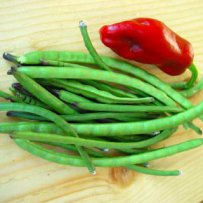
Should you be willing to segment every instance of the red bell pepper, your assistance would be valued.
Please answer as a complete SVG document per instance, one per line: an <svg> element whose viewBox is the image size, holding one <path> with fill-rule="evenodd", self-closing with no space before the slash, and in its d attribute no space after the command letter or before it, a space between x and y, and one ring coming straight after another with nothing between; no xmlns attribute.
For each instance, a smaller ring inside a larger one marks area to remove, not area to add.
<svg viewBox="0 0 203 203"><path fill-rule="evenodd" d="M101 41L119 55L127 59L134 60L138 62L149 64L154 64L167 74L174 76L182 74L186 69L190 67L190 69L193 74L193 83L197 77L197 71L192 64L194 55L192 45L188 41L184 39L174 32L162 22L158 20L150 18L137 18L110 25L106 25L100 28L100 35Z"/></svg>

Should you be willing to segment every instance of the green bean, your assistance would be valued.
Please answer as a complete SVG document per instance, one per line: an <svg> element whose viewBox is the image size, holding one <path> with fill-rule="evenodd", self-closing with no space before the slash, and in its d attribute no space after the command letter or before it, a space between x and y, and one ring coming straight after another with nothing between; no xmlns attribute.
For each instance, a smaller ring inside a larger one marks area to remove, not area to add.
<svg viewBox="0 0 203 203"><path fill-rule="evenodd" d="M11 95L8 93L4 92L0 90L0 97L1 97L8 100L16 101L21 102L21 100L15 96Z"/></svg>
<svg viewBox="0 0 203 203"><path fill-rule="evenodd" d="M149 103L154 101L154 98L152 97L138 98L126 98L114 96L114 95L108 92L101 90L89 85L82 84L78 81L53 79L49 81L51 82L49 83L56 84L62 84L66 86L66 90L67 89L72 92L77 93L89 98L97 100L101 102L108 103Z"/></svg>
<svg viewBox="0 0 203 203"><path fill-rule="evenodd" d="M188 141L178 144L155 150L150 152L146 152L141 154L122 157L100 158L93 158L92 160L95 165L95 166L108 167L125 166L129 165L142 163L172 155L198 147L202 145L203 143L203 139L193 139L189 141ZM67 165L80 166L84 166L85 164L83 160L81 158L62 153L55 152L52 150L45 149L33 143L19 139L15 139L16 144L20 146L20 147L34 155L35 155L47 160L61 164Z"/></svg>
<svg viewBox="0 0 203 203"><path fill-rule="evenodd" d="M143 148L139 149L141 148L137 149L134 148L130 149L119 149L120 152L130 155L144 153L148 151L148 149L147 148Z"/></svg>
<svg viewBox="0 0 203 203"><path fill-rule="evenodd" d="M26 90L30 92L41 101L46 104L48 105L56 111L63 114L73 114L77 112L71 108L55 97L40 85L30 78L25 75L14 70L13 73L16 79L23 85Z"/></svg>
<svg viewBox="0 0 203 203"><path fill-rule="evenodd" d="M136 122L119 123L105 124L93 124L95 125L87 124L77 124L77 131L80 135L80 133L85 134L90 134L94 136L109 135L120 135L145 133L149 133L155 131L166 129L178 126L178 125L191 121L203 113L203 102L198 105L190 109L172 116L163 118L156 119L148 121Z"/></svg>
<svg viewBox="0 0 203 203"><path fill-rule="evenodd" d="M68 91L62 90L60 90L56 92L59 98L64 101L68 103L75 102L90 102L92 101L88 99L73 93Z"/></svg>
<svg viewBox="0 0 203 203"><path fill-rule="evenodd" d="M60 147L60 148L72 151L77 152L77 148L73 145L64 144L62 143L46 142L42 142L42 143L47 144L53 146ZM105 156L102 152L87 148L85 148L86 152L90 155L94 157L105 157Z"/></svg>
<svg viewBox="0 0 203 203"><path fill-rule="evenodd" d="M101 59L93 46L90 40L87 30L87 25L82 21L80 21L79 25L85 45L87 49L93 58L94 60L99 66L100 67L103 69L108 70L112 70L104 63L103 63L102 59Z"/></svg>
<svg viewBox="0 0 203 203"><path fill-rule="evenodd" d="M24 103L34 105L44 107L42 108L47 108L47 106L43 104L43 103L36 99L30 96L24 94L17 90L13 88L9 88L10 91L18 98L19 98L19 101L22 101Z"/></svg>
<svg viewBox="0 0 203 203"><path fill-rule="evenodd" d="M134 142L146 140L151 138L152 136L148 134L142 134L140 135L134 135L124 136L116 137L112 137L110 138L112 139L108 140L107 141L126 142Z"/></svg>
<svg viewBox="0 0 203 203"><path fill-rule="evenodd" d="M150 145L154 144L170 136L175 130L173 129L169 129L171 130L166 130L158 136L148 139L144 141L136 142L121 142L123 143L117 142L112 142L96 140L80 138L63 136L59 135L49 134L45 133L41 133L29 132L30 131L24 132L15 132L11 134L11 137L14 138L27 139L32 141L49 142L54 142L62 144L74 144L78 146L85 146L101 148L116 149L122 149L141 148L146 147Z"/></svg>
<svg viewBox="0 0 203 203"><path fill-rule="evenodd" d="M186 129L189 128L190 128L195 132L200 135L202 135L202 130L194 124L192 122L188 122L184 124L186 124ZM183 124L183 126L184 126L184 125Z"/></svg>
<svg viewBox="0 0 203 203"><path fill-rule="evenodd" d="M110 86L107 86L101 83L96 86L98 89L98 86L103 86L100 89L113 93L118 96L124 95L122 92L122 90L117 89ZM133 88L128 87L128 92L129 90L129 89L134 93L132 94L126 92L125 94L125 97L136 98L140 98L134 95L137 94L138 94L143 97L148 97L148 95L144 93L140 90ZM70 67L70 63L63 62L57 61L59 62L55 61L53 62L55 63L51 62L50 64L50 61L47 65L49 64L50 65L66 67ZM74 89L66 86L65 84L57 84L57 86L62 87L70 91L74 91ZM94 82L94 85L92 86L95 86L95 81L85 80L81 81L86 83L86 84ZM155 100L154 103L156 105L162 105L162 103L157 100ZM77 65L79 64L74 64L75 66L73 67L83 67L85 66ZM55 86L57 81L55 80L55 82L54 80Z"/></svg>
<svg viewBox="0 0 203 203"><path fill-rule="evenodd" d="M184 88L186 84L186 82L171 82L173 83L168 83L168 85L175 89L184 89Z"/></svg>
<svg viewBox="0 0 203 203"><path fill-rule="evenodd" d="M49 85L62 88L66 90L66 94L67 95L63 94L63 98L66 102L69 101L69 102L72 101L77 101L88 102L92 102L92 101L88 99L83 97L83 96L73 93L73 92L77 92L77 90L75 91L76 90L72 87L66 85L66 80L39 80L39 83L46 86ZM53 93L58 96L61 96L57 94L59 93L59 91L55 91L54 89Z"/></svg>
<svg viewBox="0 0 203 203"><path fill-rule="evenodd" d="M172 106L176 106L176 103L167 96L164 92L160 91L152 86L152 85L145 83L138 79L129 77L130 76L119 74L121 73L110 72L102 70L98 70L85 67L83 68L75 68L73 69L65 67L40 67L41 66L35 67L32 66L26 67L21 66L21 67L16 70L27 75L33 78L65 78L86 79L99 80L103 80L108 82L112 82L123 85L128 86L139 89L148 94L161 101L167 105Z"/></svg>
<svg viewBox="0 0 203 203"><path fill-rule="evenodd" d="M4 122L0 123L0 133L10 133L14 131L31 131L45 133L51 133L56 134L65 135L64 131L63 131L54 124L53 123L43 122L29 122L21 121L19 122ZM86 135L86 137L90 137L96 139L96 137L90 135ZM110 135L107 135L105 136L109 138L113 136ZM77 126L75 126L76 132L77 130ZM74 127L75 124L70 124Z"/></svg>
<svg viewBox="0 0 203 203"><path fill-rule="evenodd" d="M203 88L203 77L199 82L192 87L186 90L181 91L180 94L184 96L185 97L191 97L197 93L198 92L202 90Z"/></svg>
<svg viewBox="0 0 203 203"><path fill-rule="evenodd" d="M111 93L116 96L122 97L137 98L137 96L136 95L129 92L127 91L130 91L126 89L124 90L125 89L120 89L117 87L113 86L103 83L100 82L99 84L97 81L90 80L86 80L81 82L83 82L83 83L94 86L99 89L102 90L104 90Z"/></svg>
<svg viewBox="0 0 203 203"><path fill-rule="evenodd" d="M60 61L49 60L45 59L41 59L40 62L41 65L50 66L64 66L64 62ZM67 62L65 63L67 67L78 67L79 65L80 64L76 64Z"/></svg>
<svg viewBox="0 0 203 203"><path fill-rule="evenodd" d="M133 170L137 172L142 173L149 175L162 176L177 176L181 175L181 171L179 170L168 171L162 170L157 170L144 167L135 165L129 165L131 166L127 166L125 167L131 170Z"/></svg>
<svg viewBox="0 0 203 203"><path fill-rule="evenodd" d="M95 102L88 103L76 102L71 104L74 106L82 109L94 111L98 111L115 112L153 112L159 113L162 112L180 112L184 111L182 109L178 107L168 106L143 106L139 105L133 106L135 105L116 104L111 104L93 103Z"/></svg>
<svg viewBox="0 0 203 203"><path fill-rule="evenodd" d="M1 122L0 125L0 133L10 133L14 131L31 131L38 132L51 133L65 135L65 132L60 128L55 125L56 124L45 122L30 122L23 121L19 122Z"/></svg>
<svg viewBox="0 0 203 203"><path fill-rule="evenodd" d="M56 114L46 109L41 108L43 107L39 107L32 105L23 104L13 103L0 103L0 111L10 110L17 111L27 112L42 116L43 117L47 118L52 121L59 127L64 130L67 134L67 135L72 136L78 137L78 135L76 132L69 123L68 123L62 118ZM83 148L76 145L78 151L83 159L84 160L85 160L86 165L90 172L94 174L95 172L95 170L92 164L90 159L87 154L83 149Z"/></svg>
<svg viewBox="0 0 203 203"><path fill-rule="evenodd" d="M43 118L43 117L28 113L15 111L8 111L7 114L8 117L15 117L24 119L33 120L42 121L46 121L49 119Z"/></svg>
<svg viewBox="0 0 203 203"><path fill-rule="evenodd" d="M133 119L142 120L154 118L158 117L159 116L155 114L143 113L122 113L124 112L118 113L113 113L109 112L105 113L101 112L97 113L88 113L73 115L60 115L64 120L71 121L83 121L99 119L113 118L114 119L127 121L131 120L132 121ZM9 111L8 113L7 111L7 116L24 118L27 119L25 118L32 120L38 120L45 121L49 119L47 119L39 116L33 115L35 114L30 114L22 112Z"/></svg>

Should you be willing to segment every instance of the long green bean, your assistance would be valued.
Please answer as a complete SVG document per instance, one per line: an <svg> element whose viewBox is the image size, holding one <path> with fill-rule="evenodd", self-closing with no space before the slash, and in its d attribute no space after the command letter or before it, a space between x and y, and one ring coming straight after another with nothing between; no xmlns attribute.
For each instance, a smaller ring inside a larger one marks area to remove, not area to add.
<svg viewBox="0 0 203 203"><path fill-rule="evenodd" d="M82 109L94 111L98 111L115 112L153 112L157 113L166 112L180 112L184 111L182 109L178 107L168 106L150 106L134 105L116 104L109 104L95 103L93 102L89 103L75 102L71 104L74 106Z"/></svg>
<svg viewBox="0 0 203 203"><path fill-rule="evenodd" d="M149 168L141 166L135 165L129 165L131 166L126 166L126 168L133 170L137 172L142 173L149 175L162 176L177 176L181 175L181 171L179 170L165 171L167 170L156 170Z"/></svg>
<svg viewBox="0 0 203 203"><path fill-rule="evenodd" d="M148 152L136 155L132 155L123 157L103 158L94 158L92 159L94 166L108 167L125 166L129 165L142 163L172 155L201 146L203 143L203 139L195 139L174 145ZM15 139L16 144L20 146L20 147L34 155L35 155L47 160L61 164L67 165L80 166L84 166L85 164L83 160L81 158L62 153L58 153L51 150L45 149L33 143L19 139Z"/></svg>
<svg viewBox="0 0 203 203"><path fill-rule="evenodd" d="M63 149L72 151L77 152L77 148L73 145L65 144L61 143L47 142L43 142L41 143L46 144L51 146L55 146ZM92 149L91 147L91 149L86 147L85 149L88 154L94 157L105 157L104 153L98 150Z"/></svg>
<svg viewBox="0 0 203 203"><path fill-rule="evenodd" d="M137 113L122 113L124 112L118 113L117 112L113 113L109 112L105 113L101 112L97 113L86 113L74 115L60 115L64 120L71 121L84 121L98 119L102 119L111 118L119 120L130 121L134 120L132 119L142 120L155 118L159 116L159 114L152 114L139 112ZM9 111L8 113L7 111L7 116L24 118L27 119L25 118L32 120L39 120L44 121L48 120L48 119L32 114L21 112Z"/></svg>
<svg viewBox="0 0 203 203"><path fill-rule="evenodd" d="M154 99L153 97L135 98L127 98L114 96L114 95L108 92L101 90L98 89L93 86L82 84L78 81L53 79L51 81L50 79L50 84L61 84L65 85L68 90L74 93L80 94L91 99L93 99L97 100L101 102L108 103L149 103L154 101Z"/></svg>
<svg viewBox="0 0 203 203"><path fill-rule="evenodd" d="M121 142L123 143L117 142L112 142L96 140L80 138L63 136L59 135L49 134L44 133L26 132L16 132L11 134L12 138L28 139L29 140L34 141L47 142L51 142L63 144L74 144L80 146L85 146L102 148L115 149L122 149L141 148L146 147L156 143L170 136L176 130L172 129L171 129L163 131L159 136L157 136L143 141L135 142Z"/></svg>
<svg viewBox="0 0 203 203"><path fill-rule="evenodd" d="M134 94L133 94L130 92L128 92L129 90L125 88L125 92L124 89L120 89L117 87L113 86L103 83L91 80L86 80L81 82L84 82L82 83L88 84L94 86L99 89L107 91L111 93L116 96L122 97L137 98L139 98Z"/></svg>
<svg viewBox="0 0 203 203"><path fill-rule="evenodd" d="M35 67L31 66L27 67L26 66L22 66L16 70L27 75L33 78L61 78L82 79L103 80L105 81L112 82L123 85L132 87L138 89L139 89L157 99L170 106L176 106L176 103L167 96L164 92L160 91L152 86L152 85L145 83L138 79L129 77L129 76L118 73L105 71L103 70L98 70L85 67L83 68L77 68L75 67L74 69L66 67L41 67L42 66Z"/></svg>

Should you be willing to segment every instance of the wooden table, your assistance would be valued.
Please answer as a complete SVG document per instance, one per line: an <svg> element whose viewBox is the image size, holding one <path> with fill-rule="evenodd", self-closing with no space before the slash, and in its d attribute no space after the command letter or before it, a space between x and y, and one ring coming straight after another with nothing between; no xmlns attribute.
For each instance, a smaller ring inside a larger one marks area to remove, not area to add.
<svg viewBox="0 0 203 203"><path fill-rule="evenodd" d="M54 164L31 155L17 147L7 135L1 133L0 140L0 202L55 202L71 202L90 203L94 202L101 203L106 202L127 203L200 203L203 199L203 148L200 148L170 157L151 162L151 167L162 169L179 169L183 171L183 175L176 177L156 177L139 174L119 168L97 169L97 176L92 176L83 168L70 167ZM77 50L86 52L80 33L78 26L79 20L83 19L88 25L90 35L93 43L100 54L115 56L108 48L103 46L99 39L98 30L102 25L121 21L127 19L146 16L156 18L162 20L170 27L193 44L195 52L195 63L203 74L203 1L199 0L167 0L163 1L153 0L142 1L134 0L123 1L95 0L88 0L84 1L80 0L60 0L62 1L48 0L41 1L37 0L23 1L13 0L8 1L0 0L0 53L7 51L19 55L32 50ZM190 130L185 131L181 126L178 132L172 137L166 141L159 144L159 146L166 146L186 140L198 137L195 133ZM1 59L0 62L1 67L0 71L1 75L0 86L2 90L7 90L14 79L6 74L10 64ZM153 69L144 67L155 74L162 79L168 81L179 81L189 78L188 72L179 77L169 77L157 69ZM202 101L203 95L202 91L190 99L195 104ZM194 122L203 129L203 124L198 119ZM1 115L1 121L9 120L2 112Z"/></svg>

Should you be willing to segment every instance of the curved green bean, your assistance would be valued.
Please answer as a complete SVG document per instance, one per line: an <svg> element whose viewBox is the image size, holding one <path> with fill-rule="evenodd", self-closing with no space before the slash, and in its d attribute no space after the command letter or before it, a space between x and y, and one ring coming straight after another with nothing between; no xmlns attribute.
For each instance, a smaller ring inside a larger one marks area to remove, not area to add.
<svg viewBox="0 0 203 203"><path fill-rule="evenodd" d="M46 142L41 142L44 144L45 144L58 147L64 149L72 151L77 152L77 148L73 145L64 144L62 143ZM85 147L86 152L90 155L94 157L105 157L104 153L100 152L102 151L97 150L97 151L92 149L86 148Z"/></svg>
<svg viewBox="0 0 203 203"><path fill-rule="evenodd" d="M51 142L63 144L73 144L79 146L84 146L101 148L116 149L124 149L139 148L143 148L149 146L158 142L164 139L165 139L175 132L175 130L174 129L170 129L164 131L158 135L152 138L143 141L133 142L112 142L88 139L72 137L43 133L38 133L32 132L26 131L28 132L17 132L11 133L11 138L27 139L31 141L47 142Z"/></svg>
<svg viewBox="0 0 203 203"><path fill-rule="evenodd" d="M92 101L88 99L73 93L69 91L61 90L57 92L58 95L60 99L68 103L75 102L90 102Z"/></svg>
<svg viewBox="0 0 203 203"><path fill-rule="evenodd" d="M167 105L172 106L176 106L176 103L165 94L164 92L160 91L152 86L152 85L145 83L138 79L129 77L130 76L119 74L121 73L110 72L102 70L98 70L85 67L81 68L77 68L75 67L74 69L66 67L56 67L58 68L48 66L44 67L38 66L39 67L28 66L30 67L22 66L21 67L17 69L17 71L25 74L33 78L57 78L86 79L99 80L103 80L108 82L112 82L123 85L135 88L141 90L146 93L161 101Z"/></svg>
<svg viewBox="0 0 203 203"><path fill-rule="evenodd" d="M132 155L123 157L103 158L94 158L92 159L94 166L108 167L125 166L129 165L142 163L172 155L198 147L202 145L203 143L203 139L195 139L174 145L148 152L136 155ZM54 152L53 150L45 149L33 143L19 139L15 139L16 144L20 146L20 147L34 155L35 155L47 160L61 164L67 165L80 166L85 166L84 162L81 158L62 153Z"/></svg>
<svg viewBox="0 0 203 203"><path fill-rule="evenodd" d="M130 90L125 89L125 92L123 89L119 89L118 87L113 86L103 83L100 82L99 84L97 81L89 80L84 80L86 81L81 81L84 83L95 87L101 90L103 90L111 93L116 96L122 97L137 98L139 98L134 94L132 94L131 92L127 92Z"/></svg>
<svg viewBox="0 0 203 203"><path fill-rule="evenodd" d="M77 124L77 131L78 133L95 135L97 136L106 135L125 135L145 133L149 133L155 131L172 128L184 123L191 121L196 118L200 115L203 114L203 102L190 109L172 116L146 121L138 122L114 123L110 124L93 124L95 125L87 124Z"/></svg>
<svg viewBox="0 0 203 203"><path fill-rule="evenodd" d="M50 79L50 84L61 84L67 87L65 88L67 89L71 92L80 94L86 97L97 100L101 102L108 103L147 103L154 102L154 98L153 97L135 98L127 98L114 96L114 95L108 92L101 90L98 89L93 86L82 84L78 81L53 79L51 81Z"/></svg>

